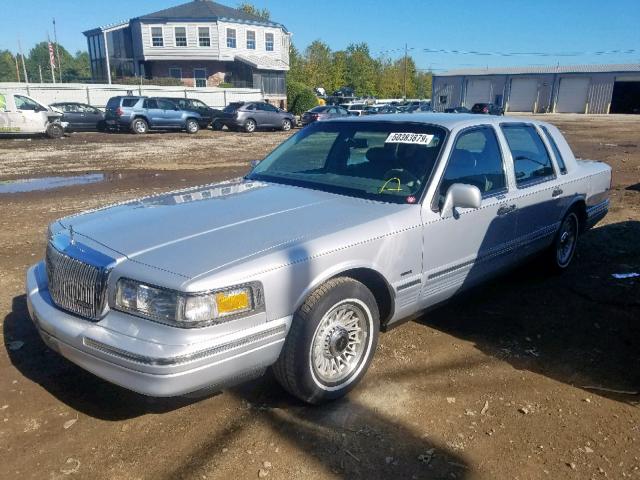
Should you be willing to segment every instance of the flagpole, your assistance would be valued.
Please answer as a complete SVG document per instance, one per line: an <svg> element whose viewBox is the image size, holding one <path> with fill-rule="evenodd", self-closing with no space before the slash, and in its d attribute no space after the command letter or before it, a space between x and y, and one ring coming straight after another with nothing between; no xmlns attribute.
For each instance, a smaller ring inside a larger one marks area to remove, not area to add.
<svg viewBox="0 0 640 480"><path fill-rule="evenodd" d="M58 68L59 76L60 83L62 83L62 68L60 59L59 46L57 36L56 25L56 21L54 17L53 19L53 23L54 39L56 51L56 55L58 64L57 63Z"/></svg>
<svg viewBox="0 0 640 480"><path fill-rule="evenodd" d="M15 64L16 68L17 80L19 82L21 81L20 76L19 63L18 58L18 54L16 54L14 58L15 58Z"/></svg>
<svg viewBox="0 0 640 480"><path fill-rule="evenodd" d="M19 36L18 39L18 44L20 55L22 59L23 72L24 74L25 82L27 87L27 91L29 94L29 81L26 68L25 59L22 49L22 48Z"/></svg>
<svg viewBox="0 0 640 480"><path fill-rule="evenodd" d="M40 79L40 83L44 83L43 81L42 72L42 68L40 64L38 66Z"/></svg>
<svg viewBox="0 0 640 480"><path fill-rule="evenodd" d="M55 62L53 49L48 32L47 34L48 48L49 52L50 62L50 66L52 79L52 83L55 84L56 83L55 74Z"/></svg>

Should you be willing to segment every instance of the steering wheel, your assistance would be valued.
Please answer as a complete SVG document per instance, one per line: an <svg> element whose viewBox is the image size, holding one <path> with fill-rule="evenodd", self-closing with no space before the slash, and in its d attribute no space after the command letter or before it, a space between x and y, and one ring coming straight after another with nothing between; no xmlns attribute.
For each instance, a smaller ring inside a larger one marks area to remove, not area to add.
<svg viewBox="0 0 640 480"><path fill-rule="evenodd" d="M420 179L408 171L403 169L395 168L397 169L392 169L385 172L384 177L386 179L394 177L400 179L401 183L406 185L410 187L420 187L421 183Z"/></svg>

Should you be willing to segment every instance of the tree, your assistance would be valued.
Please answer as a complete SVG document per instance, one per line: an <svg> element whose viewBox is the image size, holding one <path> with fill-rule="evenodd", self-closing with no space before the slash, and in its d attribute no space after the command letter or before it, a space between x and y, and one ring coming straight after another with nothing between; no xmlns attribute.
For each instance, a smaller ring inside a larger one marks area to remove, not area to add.
<svg viewBox="0 0 640 480"><path fill-rule="evenodd" d="M260 18L267 21L270 20L271 15L269 10L265 8L263 9L259 9L252 4L248 2L243 2L238 5L237 9L246 13Z"/></svg>
<svg viewBox="0 0 640 480"><path fill-rule="evenodd" d="M10 51L6 50L2 50L0 53L0 82L13 82L18 81L16 69L16 61L14 55Z"/></svg>
<svg viewBox="0 0 640 480"><path fill-rule="evenodd" d="M347 62L346 81L347 85L353 88L356 94L362 96L376 94L376 78L378 70L378 66L374 60L370 57L369 48L365 42L358 44L352 44L348 46L346 50L347 56Z"/></svg>
<svg viewBox="0 0 640 480"><path fill-rule="evenodd" d="M333 53L332 63L330 71L330 80L329 85L325 87L329 93L337 90L346 85L347 79L347 55L345 51L338 51Z"/></svg>
<svg viewBox="0 0 640 480"><path fill-rule="evenodd" d="M305 79L304 72L305 59L301 56L299 52L293 43L290 44L289 65L290 68L287 75L287 81L297 82L304 83Z"/></svg>
<svg viewBox="0 0 640 480"><path fill-rule="evenodd" d="M79 51L75 56L71 55L62 45L58 45L61 65L57 64L58 60L57 55L55 59L56 66L55 73L55 80L59 82L60 76L59 70L61 67L62 79L65 82L70 82L90 79L91 75L88 53ZM39 66L42 70L43 82L52 82L49 51L47 42L40 42L31 49L26 60L27 69L30 81L37 82L40 80L40 75ZM52 44L55 50L56 45Z"/></svg>
<svg viewBox="0 0 640 480"><path fill-rule="evenodd" d="M332 53L328 45L318 40L314 40L305 51L305 63L303 68L305 81L306 84L314 88L321 87L328 89L331 81Z"/></svg>

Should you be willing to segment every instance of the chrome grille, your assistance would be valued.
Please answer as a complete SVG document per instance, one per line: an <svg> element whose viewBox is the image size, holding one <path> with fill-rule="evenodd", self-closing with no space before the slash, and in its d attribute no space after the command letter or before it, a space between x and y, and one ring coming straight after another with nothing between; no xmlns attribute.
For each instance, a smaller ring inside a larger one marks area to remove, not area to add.
<svg viewBox="0 0 640 480"><path fill-rule="evenodd" d="M60 308L95 321L100 319L105 303L107 272L104 268L94 266L60 252L50 243L47 248L46 259L46 267L49 285L49 292L54 303Z"/></svg>

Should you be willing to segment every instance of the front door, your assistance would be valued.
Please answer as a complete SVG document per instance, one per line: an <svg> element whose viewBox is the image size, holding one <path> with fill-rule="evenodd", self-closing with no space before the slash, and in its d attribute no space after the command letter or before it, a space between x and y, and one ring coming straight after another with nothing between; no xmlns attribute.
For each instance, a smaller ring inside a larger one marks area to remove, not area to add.
<svg viewBox="0 0 640 480"><path fill-rule="evenodd" d="M47 109L31 98L21 95L14 95L14 97L17 115L15 118L18 124L20 134L21 133L41 133L45 131L46 117L41 113Z"/></svg>
<svg viewBox="0 0 640 480"><path fill-rule="evenodd" d="M158 106L162 112L163 121L163 125L169 127L175 128L176 127L180 127L182 123L182 111L172 102L161 99L157 99Z"/></svg>
<svg viewBox="0 0 640 480"><path fill-rule="evenodd" d="M424 306L432 305L448 298L457 292L474 285L509 264L512 259L512 247L516 230L516 215L508 180L509 176L503 153L494 128L487 125L462 130L456 137L444 171L432 201L423 207L423 288L422 295ZM482 205L476 209L458 209L451 217L441 218L440 210L449 187L455 183L468 184L478 187L482 194Z"/></svg>

